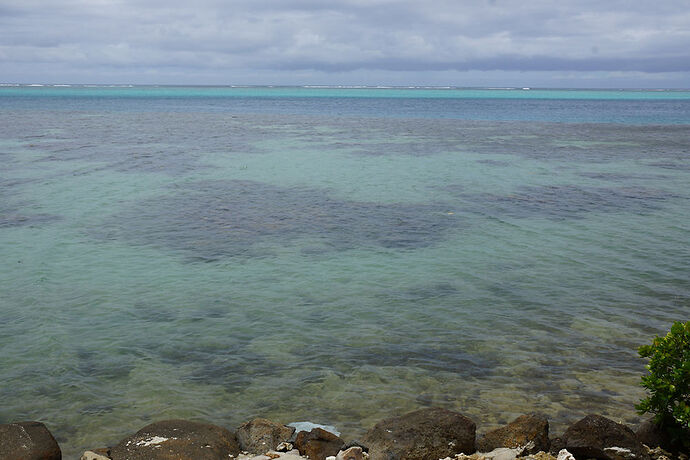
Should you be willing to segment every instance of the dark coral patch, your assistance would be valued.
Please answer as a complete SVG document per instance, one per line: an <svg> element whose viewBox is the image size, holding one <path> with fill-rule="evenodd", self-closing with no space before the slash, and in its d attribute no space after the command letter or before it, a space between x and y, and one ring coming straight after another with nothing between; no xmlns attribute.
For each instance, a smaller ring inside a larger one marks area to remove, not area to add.
<svg viewBox="0 0 690 460"><path fill-rule="evenodd" d="M428 246L440 240L446 230L459 224L458 216L446 214L444 206L429 204L383 204L343 200L331 197L323 190L301 187L282 187L248 181L213 181L194 184L184 191L143 201L107 222L102 237L129 240L136 244L146 244L184 251L191 259L216 260L223 257L242 256L249 257L265 255L273 247L286 245L299 239L306 239L323 250L345 250L357 248L375 247L391 249L411 249Z"/></svg>

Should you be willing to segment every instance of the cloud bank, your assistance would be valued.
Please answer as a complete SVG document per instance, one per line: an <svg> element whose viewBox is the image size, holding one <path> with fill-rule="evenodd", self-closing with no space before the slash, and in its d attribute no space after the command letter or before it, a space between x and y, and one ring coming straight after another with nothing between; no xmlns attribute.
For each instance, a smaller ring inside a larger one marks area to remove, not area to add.
<svg viewBox="0 0 690 460"><path fill-rule="evenodd" d="M480 85L542 83L548 87L570 82L574 86L598 86L588 83L613 82L613 86L690 86L690 11L685 0L653 1L526 1L500 0L475 1L429 0L425 2L402 0L232 0L199 0L195 2L172 0L24 0L20 3L0 0L0 81L173 83L188 84L430 84Z"/></svg>

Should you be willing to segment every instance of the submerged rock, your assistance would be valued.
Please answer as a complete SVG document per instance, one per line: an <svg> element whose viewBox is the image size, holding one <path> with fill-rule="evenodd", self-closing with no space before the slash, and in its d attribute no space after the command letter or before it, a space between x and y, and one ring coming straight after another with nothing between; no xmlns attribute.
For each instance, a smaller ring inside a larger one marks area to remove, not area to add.
<svg viewBox="0 0 690 460"><path fill-rule="evenodd" d="M239 444L241 450L253 453L264 453L270 450L278 450L280 444L288 441L295 431L295 427L290 427L262 418L257 418L239 426L236 433Z"/></svg>
<svg viewBox="0 0 690 460"><path fill-rule="evenodd" d="M397 459L418 460L440 459L460 453L472 454L475 450L475 443L476 425L472 420L459 413L439 408L431 408L414 411L399 417L395 417L384 420L377 424L365 434L363 441L369 448L370 460L393 460Z"/></svg>
<svg viewBox="0 0 690 460"><path fill-rule="evenodd" d="M235 456L241 451L235 435L226 429L215 425L181 420L166 420L151 424L143 428L136 433L122 440L119 444L112 448L111 455L112 460L213 460Z"/></svg>
<svg viewBox="0 0 690 460"><path fill-rule="evenodd" d="M61 460L62 454L58 443L43 423L31 421L6 424L0 424L0 459L17 460Z"/></svg>
<svg viewBox="0 0 690 460"><path fill-rule="evenodd" d="M264 257L279 248L292 246L294 242L304 238L317 238L327 244L317 246L316 253L324 251L344 251L371 246L402 250L427 247L443 240L447 231L463 224L458 216L445 214L446 206L441 204L383 203L344 200L331 196L327 190L303 187L284 187L253 181L222 180L188 183L181 189L142 201L116 215L111 216L95 233L98 238L116 239L158 247L163 246L187 253L193 260L214 261L228 257Z"/></svg>
<svg viewBox="0 0 690 460"><path fill-rule="evenodd" d="M482 452L488 452L498 448L503 448L520 449L519 454L529 454L536 453L540 451L548 451L550 443L549 440L549 426L547 418L540 414L532 413L527 415L523 415L517 418L506 426L490 431L477 441L477 449Z"/></svg>
<svg viewBox="0 0 690 460"><path fill-rule="evenodd" d="M570 426L563 435L567 450L573 454L577 459L587 459L594 458L606 460L615 460L636 458L641 460L649 458L642 445L637 439L634 433L630 428L599 415L589 415Z"/></svg>

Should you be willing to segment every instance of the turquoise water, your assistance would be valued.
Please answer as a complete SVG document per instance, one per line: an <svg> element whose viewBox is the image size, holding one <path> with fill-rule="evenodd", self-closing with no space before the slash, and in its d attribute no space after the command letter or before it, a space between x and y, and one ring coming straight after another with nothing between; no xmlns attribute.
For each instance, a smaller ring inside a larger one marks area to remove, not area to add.
<svg viewBox="0 0 690 460"><path fill-rule="evenodd" d="M0 87L0 352L0 420L41 419L56 434L68 459L82 450L109 444L155 419L177 417L208 420L231 428L257 415L285 422L305 420L335 425L350 439L384 417L431 405L461 410L486 430L534 408L549 414L556 434L567 423L593 411L631 424L639 420L632 406L642 394L637 382L645 367L635 348L690 314L688 227L690 168L690 100L688 92L285 88L171 88Z"/></svg>
<svg viewBox="0 0 690 460"><path fill-rule="evenodd" d="M94 107L106 111L187 112L260 113L295 115L362 117L453 119L497 121L528 121L645 124L690 124L690 91L674 90L589 90L525 89L399 88L230 87L113 86L84 85L66 86L0 86L0 103L8 104L12 107L35 110L68 110L91 111Z"/></svg>

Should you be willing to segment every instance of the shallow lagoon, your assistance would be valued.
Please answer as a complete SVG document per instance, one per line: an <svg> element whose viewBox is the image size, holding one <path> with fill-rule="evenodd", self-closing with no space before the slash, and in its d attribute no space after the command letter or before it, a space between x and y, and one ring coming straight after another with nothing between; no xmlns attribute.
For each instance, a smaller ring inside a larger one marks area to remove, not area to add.
<svg viewBox="0 0 690 460"><path fill-rule="evenodd" d="M5 262L0 269L0 371L0 420L40 419L56 433L67 456L116 440L153 420L169 417L204 419L231 427L259 415L285 422L308 420L335 425L349 438L386 416L434 404L462 411L486 429L534 408L549 414L554 430L593 411L633 424L638 419L631 405L642 395L637 383L645 365L634 349L690 313L687 236L690 130L682 121L689 103L679 98L673 123L634 124L644 114L629 114L644 101L618 102L624 123L594 123L601 114L581 100L556 99L559 110L583 121L555 122L516 99L502 102L513 120L490 120L449 109L443 98L403 101L412 116L384 112L385 98L330 98L327 106L313 98L292 107L279 97L238 107L232 101L184 96L173 100L130 97L101 104L98 98L77 97L60 107L51 97L3 98L0 94L0 248ZM330 112L335 103L345 115Z"/></svg>

